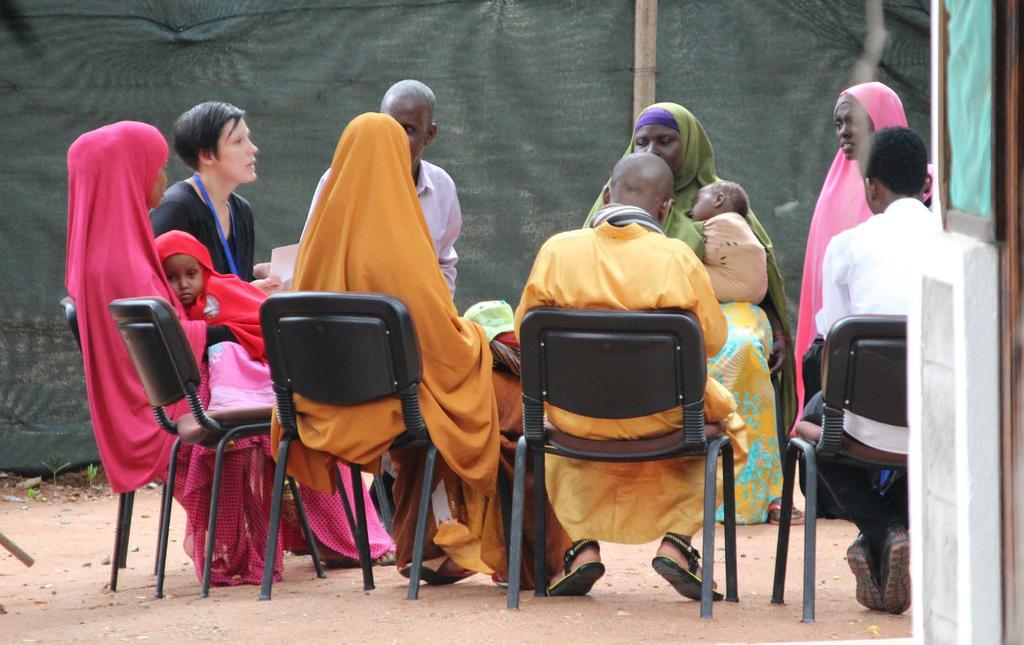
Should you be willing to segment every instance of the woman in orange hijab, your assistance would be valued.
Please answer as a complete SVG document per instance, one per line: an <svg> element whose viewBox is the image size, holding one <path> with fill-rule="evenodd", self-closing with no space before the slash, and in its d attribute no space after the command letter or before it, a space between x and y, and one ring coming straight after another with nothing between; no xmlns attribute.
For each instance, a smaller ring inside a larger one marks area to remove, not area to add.
<svg viewBox="0 0 1024 645"><path fill-rule="evenodd" d="M521 390L517 379L492 370L493 359L482 327L459 316L436 261L431 239L410 174L410 146L401 125L387 114L366 113L353 120L344 131L335 152L329 177L321 191L298 255L293 283L295 290L377 292L399 298L411 312L421 353L422 379L419 389L423 417L441 457L431 488L436 496L448 500L447 516L429 519L423 578L429 583L445 584L478 572L507 574L497 484L499 464L510 474L515 438L521 431ZM398 400L389 398L355 406L338 406L315 403L296 396L301 446L294 446L289 456L289 473L309 485L328 492L333 485L331 468L336 458L375 468L384 450L404 428ZM423 450L401 450L391 454L398 471L394 533L400 571L410 562L424 455ZM553 573L561 568L561 556L570 543L549 509L548 558ZM531 567L524 567L524 579L532 583ZM525 563L533 559L527 538ZM274 446L281 428L274 422Z"/></svg>

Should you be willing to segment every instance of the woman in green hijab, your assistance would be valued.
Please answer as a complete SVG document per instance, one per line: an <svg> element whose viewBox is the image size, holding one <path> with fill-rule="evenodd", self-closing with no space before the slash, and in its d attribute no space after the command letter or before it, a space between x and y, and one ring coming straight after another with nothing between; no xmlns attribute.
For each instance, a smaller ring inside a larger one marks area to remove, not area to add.
<svg viewBox="0 0 1024 645"><path fill-rule="evenodd" d="M746 466L737 478L737 521L744 523L763 523L770 518L777 521L779 510L778 497L781 491L780 443L796 418L795 366L782 279L778 269L772 242L752 211L748 211L746 218L753 232L766 250L769 291L761 303L723 303L722 308L729 323L729 342L717 356L709 358L710 373L732 392L748 426L748 435L757 440L751 444ZM711 143L699 121L683 106L673 103L657 103L645 109L638 118L626 154L642 151L654 153L665 160L673 172L675 193L672 208L662 224L666 234L684 242L702 259L704 251L702 224L692 219L691 212L695 196L701 187L718 181ZM587 221L604 206L600 194ZM780 395L776 402L773 384ZM776 417L776 405L782 414Z"/></svg>

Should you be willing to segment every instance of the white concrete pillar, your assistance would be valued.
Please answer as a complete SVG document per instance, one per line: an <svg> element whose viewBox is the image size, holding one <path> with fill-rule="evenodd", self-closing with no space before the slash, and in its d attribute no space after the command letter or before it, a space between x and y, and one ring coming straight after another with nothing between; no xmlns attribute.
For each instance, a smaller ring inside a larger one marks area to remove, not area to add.
<svg viewBox="0 0 1024 645"><path fill-rule="evenodd" d="M999 313L999 266L997 248L961 235L944 233L923 242L928 248L922 280L912 300L908 324L908 416L911 429L910 468L914 640L925 643L1000 643L1002 629L1000 480Z"/></svg>

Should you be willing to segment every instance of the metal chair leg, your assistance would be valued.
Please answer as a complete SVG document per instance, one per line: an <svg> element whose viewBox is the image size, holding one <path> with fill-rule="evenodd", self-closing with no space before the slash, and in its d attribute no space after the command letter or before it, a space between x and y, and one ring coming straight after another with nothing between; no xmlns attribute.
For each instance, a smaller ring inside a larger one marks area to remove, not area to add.
<svg viewBox="0 0 1024 645"><path fill-rule="evenodd" d="M816 454L812 445L808 444L803 450L805 475L806 502L804 533L804 598L802 623L815 623L815 596L816 542L816 511L818 482L816 462ZM804 441L795 438L791 441Z"/></svg>
<svg viewBox="0 0 1024 645"><path fill-rule="evenodd" d="M507 563L510 550L510 528L512 495L510 478L503 468L499 468L498 475L498 490L501 509L502 527L504 539L505 554Z"/></svg>
<svg viewBox="0 0 1024 645"><path fill-rule="evenodd" d="M526 437L520 437L517 442L515 455L511 507L511 519L507 534L510 538L509 543L507 609L518 609L521 583L523 528L525 505L525 478L527 454Z"/></svg>
<svg viewBox="0 0 1024 645"><path fill-rule="evenodd" d="M118 573L121 557L121 545L124 526L124 521L127 493L121 493L118 498L117 521L115 531L115 542L111 562L111 572L109 586L112 592L117 590Z"/></svg>
<svg viewBox="0 0 1024 645"><path fill-rule="evenodd" d="M180 438L176 438L171 449L169 460L167 479L162 500L162 506L160 520L156 573L155 598L163 598L163 586L165 574L166 558L169 539L169 528L173 503L173 494L175 483L177 459L181 444Z"/></svg>
<svg viewBox="0 0 1024 645"><path fill-rule="evenodd" d="M546 549L546 511L547 499L545 473L545 454L541 449L533 452L533 476L534 496L533 503L535 530L534 551L534 573L535 597L544 597L548 596Z"/></svg>
<svg viewBox="0 0 1024 645"><path fill-rule="evenodd" d="M431 443L427 448L423 478L423 484L419 504L414 537L414 541L407 599L412 600L418 599L419 586L422 568L426 527L429 511L431 489L437 456L437 448Z"/></svg>
<svg viewBox="0 0 1024 645"><path fill-rule="evenodd" d="M382 521L389 535L393 533L393 519L394 511L391 505L388 497L387 488L384 482L382 475L374 476L373 486L376 493L378 508L380 512Z"/></svg>
<svg viewBox="0 0 1024 645"><path fill-rule="evenodd" d="M305 512L300 489L292 477L286 477L286 481L292 494L300 521L304 537L308 545L313 562L317 577L322 579L326 577L316 543L315 536L309 524L307 516Z"/></svg>
<svg viewBox="0 0 1024 645"><path fill-rule="evenodd" d="M130 535L134 503L135 491L125 493L125 504L123 522L123 528L120 543L119 561L118 564L119 568L126 568L128 549L129 551Z"/></svg>
<svg viewBox="0 0 1024 645"><path fill-rule="evenodd" d="M788 445L784 453L782 503L776 553L773 587L771 602L775 604L783 604L787 567L789 543L795 482L795 471L797 456L799 448L795 444Z"/></svg>
<svg viewBox="0 0 1024 645"><path fill-rule="evenodd" d="M282 497L287 468L288 454L292 438L290 434L285 434L280 441L274 481L272 492L272 498L263 568L262 581L259 600L271 600L271 595L273 580L273 572L278 540Z"/></svg>
<svg viewBox="0 0 1024 645"><path fill-rule="evenodd" d="M334 470L335 484L342 503L344 513L352 534L355 539L358 532L356 519L353 512L352 506L345 492L346 490L341 472L342 464L335 464Z"/></svg>
<svg viewBox="0 0 1024 645"><path fill-rule="evenodd" d="M721 450L723 469L724 525L725 547L726 583L725 601L738 602L737 554L734 467L734 455L731 440L727 440L723 443Z"/></svg>
<svg viewBox="0 0 1024 645"><path fill-rule="evenodd" d="M216 452L213 483L211 490L209 515L204 558L204 569L201 592L201 597L208 597L212 573L212 563L215 540L217 515L219 504L219 496L222 473L224 448L229 440L234 436L234 432L227 432L218 442Z"/></svg>
<svg viewBox="0 0 1024 645"><path fill-rule="evenodd" d="M363 577L364 591L369 591L375 588L374 584L370 549L368 539L368 523L363 492L363 484L361 476L361 467L357 465L350 465L352 493L355 506L355 515L357 523L355 535Z"/></svg>
<svg viewBox="0 0 1024 645"><path fill-rule="evenodd" d="M705 458L705 479L703 533L703 559L701 565L701 602L700 617L706 619L712 619L715 519L718 455L723 437L709 441Z"/></svg>
<svg viewBox="0 0 1024 645"><path fill-rule="evenodd" d="M162 487L160 508L161 510L161 515L158 521L158 531L157 538L156 553L159 554L160 546L160 540L161 536L159 528L162 524L163 519L162 515L168 493L167 485L165 481ZM153 575L155 576L157 573L159 565L159 559L158 555L154 559L154 564Z"/></svg>
<svg viewBox="0 0 1024 645"><path fill-rule="evenodd" d="M772 378L776 417L776 424L778 447L780 457L784 454L788 443L789 433L790 428L785 427L782 410L782 396L781 392L782 386L781 372L780 372Z"/></svg>

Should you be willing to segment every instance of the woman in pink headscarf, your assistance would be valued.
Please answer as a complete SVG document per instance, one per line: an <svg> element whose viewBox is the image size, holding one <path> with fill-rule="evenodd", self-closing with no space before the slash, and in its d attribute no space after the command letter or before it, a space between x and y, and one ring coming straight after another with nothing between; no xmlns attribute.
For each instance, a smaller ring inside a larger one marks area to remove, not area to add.
<svg viewBox="0 0 1024 645"><path fill-rule="evenodd" d="M805 401L805 382L811 388L820 389L820 374L804 374L802 359L817 334L814 318L822 305L822 268L825 251L832 237L867 220L872 215L864 195L864 186L857 160L860 147L874 131L891 126L908 126L901 101L894 91L880 82L870 82L853 86L841 92L834 109L835 129L839 147L825 181L814 211L808 236L803 271L795 348L798 396L802 406Z"/></svg>
<svg viewBox="0 0 1024 645"><path fill-rule="evenodd" d="M70 147L67 158L69 175L66 289L76 303L91 418L99 453L114 493L131 492L164 474L173 437L157 426L146 397L107 307L113 299L159 295L175 305L189 340L198 357L202 355L206 336L205 323L187 321L168 285L154 246L147 208L160 202L167 181L164 169L169 149L160 132L148 124L125 121L82 134Z"/></svg>
<svg viewBox="0 0 1024 645"><path fill-rule="evenodd" d="M173 305L198 361L202 359L208 341L218 337L204 321L189 321L167 282L154 242L147 208L158 205L166 186L167 145L159 131L147 124L126 121L109 125L81 135L68 151L69 190L66 289L76 303L91 420L104 467L114 493L129 492L165 475L173 436L157 427L147 398L107 307L113 299L160 296ZM211 580L215 585L260 584L274 467L267 435L240 440L226 453ZM206 535L213 453L203 447L181 446L174 494L187 513L185 548L195 562L197 577L202 577L202 554ZM312 527L323 545L341 554L354 553L354 541L336 496L321 496L308 502ZM307 548L298 529L283 525L280 543L287 551ZM380 557L394 547L384 530L371 537L371 556ZM188 411L184 403L167 410L172 419ZM280 549L274 562L275 578L279 578L283 564Z"/></svg>

